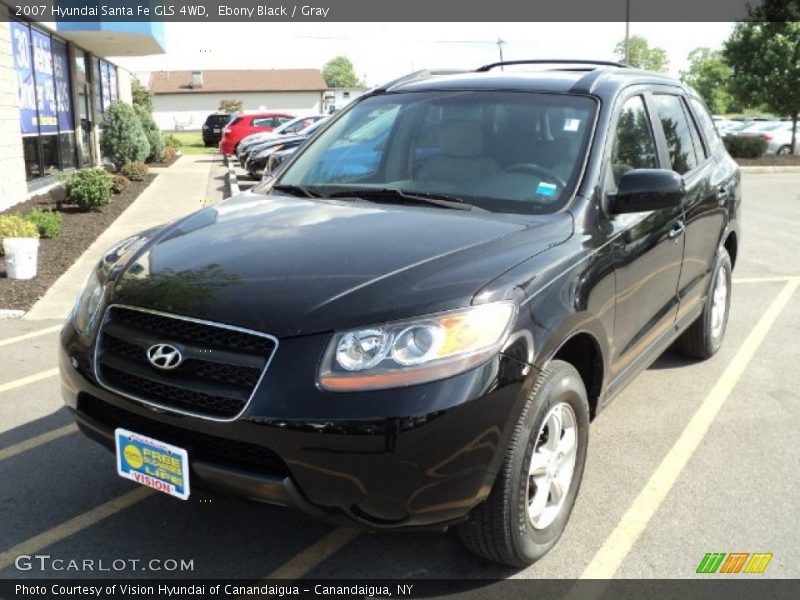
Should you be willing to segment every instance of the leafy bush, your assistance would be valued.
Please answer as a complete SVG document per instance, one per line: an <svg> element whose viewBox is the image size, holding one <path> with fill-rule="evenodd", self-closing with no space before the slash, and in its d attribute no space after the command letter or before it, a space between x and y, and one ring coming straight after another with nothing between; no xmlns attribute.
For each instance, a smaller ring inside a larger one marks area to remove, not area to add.
<svg viewBox="0 0 800 600"><path fill-rule="evenodd" d="M735 158L757 158L761 156L765 153L767 145L765 141L759 137L741 136L730 136L723 139L725 146L731 156Z"/></svg>
<svg viewBox="0 0 800 600"><path fill-rule="evenodd" d="M143 162L137 161L128 162L123 165L120 171L122 175L131 181L143 181L148 173L149 169Z"/></svg>
<svg viewBox="0 0 800 600"><path fill-rule="evenodd" d="M164 143L166 148L170 148L179 149L182 145L181 140L176 136L172 134L169 134L164 137Z"/></svg>
<svg viewBox="0 0 800 600"><path fill-rule="evenodd" d="M12 214L8 215L0 215L0 239L5 238L16 238L20 237L35 238L39 238L39 233L36 225L29 220L18 214Z"/></svg>
<svg viewBox="0 0 800 600"><path fill-rule="evenodd" d="M103 155L107 157L118 167L128 161L142 161L150 155L150 146L147 135L133 107L122 101L114 101L109 107L103 116L101 126L100 147Z"/></svg>
<svg viewBox="0 0 800 600"><path fill-rule="evenodd" d="M164 150L164 141L163 136L153 118L152 113L142 106L136 105L134 109L145 133L149 144L149 152L146 158L146 162L157 162L163 160Z"/></svg>
<svg viewBox="0 0 800 600"><path fill-rule="evenodd" d="M37 227L40 236L44 238L54 238L60 234L62 223L62 217L61 213L56 212L49 210L42 210L34 207L26 218Z"/></svg>
<svg viewBox="0 0 800 600"><path fill-rule="evenodd" d="M113 176L112 192L115 194L119 194L125 191L130 185L130 181L123 175L118 174Z"/></svg>
<svg viewBox="0 0 800 600"><path fill-rule="evenodd" d="M69 175L63 180L68 200L75 203L83 210L88 210L107 205L111 199L111 192L114 181L113 176L103 169L83 168Z"/></svg>

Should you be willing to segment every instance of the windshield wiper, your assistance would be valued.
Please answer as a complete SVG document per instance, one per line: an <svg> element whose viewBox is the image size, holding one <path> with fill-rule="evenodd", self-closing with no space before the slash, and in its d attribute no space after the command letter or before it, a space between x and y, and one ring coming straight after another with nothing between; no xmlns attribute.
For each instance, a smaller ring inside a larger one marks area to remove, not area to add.
<svg viewBox="0 0 800 600"><path fill-rule="evenodd" d="M423 203L451 209L464 210L468 211L473 210L484 212L486 211L459 198L447 195L427 192L406 191L394 188L355 188L335 192L326 197L331 198L338 198L355 197L365 199L380 199Z"/></svg>
<svg viewBox="0 0 800 600"><path fill-rule="evenodd" d="M320 194L315 192L304 186L299 185L280 184L272 186L272 191L273 190L296 196L311 198L321 198Z"/></svg>

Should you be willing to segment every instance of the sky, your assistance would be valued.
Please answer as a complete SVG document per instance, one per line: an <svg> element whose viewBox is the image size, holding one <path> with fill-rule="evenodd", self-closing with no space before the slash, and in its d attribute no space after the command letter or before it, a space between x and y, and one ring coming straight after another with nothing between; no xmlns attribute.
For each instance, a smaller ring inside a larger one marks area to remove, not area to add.
<svg viewBox="0 0 800 600"><path fill-rule="evenodd" d="M116 57L115 62L134 72L173 70L319 68L334 56L345 55L353 62L358 76L370 86L379 84L413 71L425 68L473 68L499 59L498 38L504 40L503 51L505 60L532 58L586 58L598 60L614 60L613 48L625 35L625 22L609 23L254 23L168 23L166 27L166 54L147 57ZM732 29L733 23L631 23L630 34L645 36L650 44L665 49L669 58L669 72L676 76L687 67L687 54L696 47L720 48Z"/></svg>

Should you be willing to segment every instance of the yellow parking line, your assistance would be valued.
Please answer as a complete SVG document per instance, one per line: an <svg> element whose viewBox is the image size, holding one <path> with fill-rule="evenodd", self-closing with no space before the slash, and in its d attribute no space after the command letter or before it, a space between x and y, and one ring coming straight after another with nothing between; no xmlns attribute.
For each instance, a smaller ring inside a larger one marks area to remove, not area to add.
<svg viewBox="0 0 800 600"><path fill-rule="evenodd" d="M360 534L360 530L343 527L338 527L321 538L316 542L299 553L267 576L266 579L295 580L302 577L340 549L348 544Z"/></svg>
<svg viewBox="0 0 800 600"><path fill-rule="evenodd" d="M45 328L35 331L10 338L0 340L0 347L6 346L12 344L48 334L60 330L62 326L61 324Z"/></svg>
<svg viewBox="0 0 800 600"><path fill-rule="evenodd" d="M5 392L37 382L57 375L59 371L56 367L55 369L50 369L0 385L0 393Z"/></svg>
<svg viewBox="0 0 800 600"><path fill-rule="evenodd" d="M138 488L79 515L51 529L22 542L5 551L0 554L0 570L12 565L16 556L26 554L34 554L119 512L145 499L154 493L151 489L144 487L136 487Z"/></svg>
<svg viewBox="0 0 800 600"><path fill-rule="evenodd" d="M73 423L28 439L13 445L7 448L0 449L0 461L4 460L42 445L64 436L68 435L78 430L77 426Z"/></svg>
<svg viewBox="0 0 800 600"><path fill-rule="evenodd" d="M580 579L608 579L613 577L654 515L706 434L715 418L783 309L788 303L800 284L800 278L795 278L786 284L761 317L672 447L582 574ZM600 595L604 588L600 587L591 591Z"/></svg>
<svg viewBox="0 0 800 600"><path fill-rule="evenodd" d="M766 277L733 278L732 282L735 284L762 283L785 282L800 280L800 276L770 276Z"/></svg>

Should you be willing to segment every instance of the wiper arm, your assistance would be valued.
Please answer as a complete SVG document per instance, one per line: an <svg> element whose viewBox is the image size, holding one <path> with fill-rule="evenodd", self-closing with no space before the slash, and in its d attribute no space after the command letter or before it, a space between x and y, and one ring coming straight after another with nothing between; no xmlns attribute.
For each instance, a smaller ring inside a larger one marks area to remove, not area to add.
<svg viewBox="0 0 800 600"><path fill-rule="evenodd" d="M304 186L299 185L279 184L273 186L272 189L273 190L296 196L311 198L320 198L321 195Z"/></svg>
<svg viewBox="0 0 800 600"><path fill-rule="evenodd" d="M331 193L326 197L335 198L356 197L366 199L381 199L407 201L429 204L445 208L470 211L474 210L484 212L486 211L459 198L447 195L427 192L406 191L394 188L358 188Z"/></svg>

